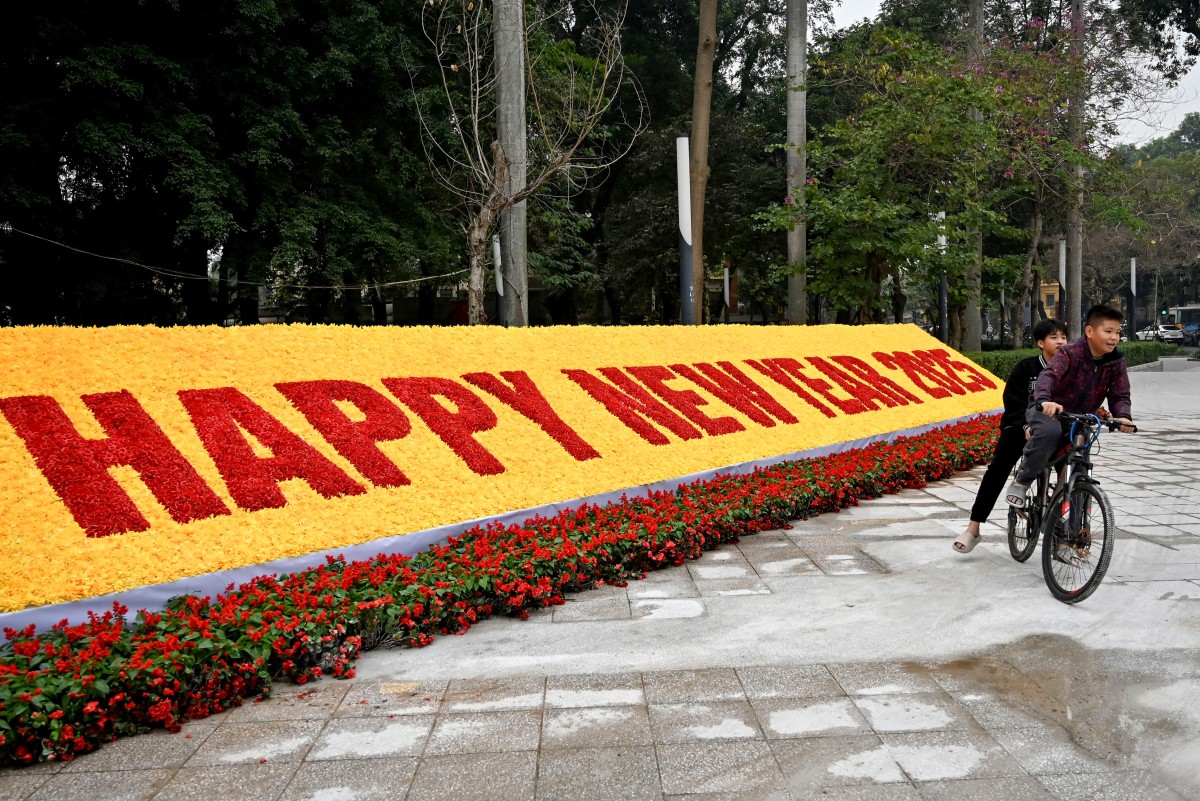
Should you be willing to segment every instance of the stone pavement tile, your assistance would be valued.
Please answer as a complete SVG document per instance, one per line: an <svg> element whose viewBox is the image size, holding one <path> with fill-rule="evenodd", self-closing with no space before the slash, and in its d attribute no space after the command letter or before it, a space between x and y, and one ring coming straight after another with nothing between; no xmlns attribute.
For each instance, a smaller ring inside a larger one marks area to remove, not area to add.
<svg viewBox="0 0 1200 801"><path fill-rule="evenodd" d="M136 801L152 799L171 777L172 770L133 770L98 773L58 774L51 777L30 796L31 801L76 801L81 798L90 801Z"/></svg>
<svg viewBox="0 0 1200 801"><path fill-rule="evenodd" d="M698 702L674 704L653 704L648 708L656 742L667 743L739 739L763 739L754 710L747 701L727 701L723 702Z"/></svg>
<svg viewBox="0 0 1200 801"><path fill-rule="evenodd" d="M772 593L769 588L755 573L748 577L737 579L709 580L697 580L695 584L701 597L732 597L750 595L764 595Z"/></svg>
<svg viewBox="0 0 1200 801"><path fill-rule="evenodd" d="M103 745L96 751L83 755L64 765L63 773L98 771L138 770L173 768L181 767L216 728L216 723L189 723L181 732L172 734L160 729L136 736L124 737Z"/></svg>
<svg viewBox="0 0 1200 801"><path fill-rule="evenodd" d="M554 607L553 616L553 623L565 623L591 621L626 620L631 618L628 599L623 595L618 598L607 598L596 600L575 600L569 597L564 605Z"/></svg>
<svg viewBox="0 0 1200 801"><path fill-rule="evenodd" d="M748 561L743 560L735 563L720 563L700 564L693 562L686 566L694 581L731 580L753 578L755 574Z"/></svg>
<svg viewBox="0 0 1200 801"><path fill-rule="evenodd" d="M540 746L543 753L549 750L627 746L654 745L654 739L647 708L643 706L605 707L560 709L547 709L543 716Z"/></svg>
<svg viewBox="0 0 1200 801"><path fill-rule="evenodd" d="M797 548L794 555L790 558L774 559L767 561L757 561L753 563L753 567L760 576L767 577L794 576L798 575L821 574L821 569L804 552Z"/></svg>
<svg viewBox="0 0 1200 801"><path fill-rule="evenodd" d="M627 592L628 598L634 603L638 600L645 599L649 600L660 599L687 599L700 597L694 582L689 579L685 580L645 584L641 582L631 583Z"/></svg>
<svg viewBox="0 0 1200 801"><path fill-rule="evenodd" d="M487 752L491 753L536 750L539 744L542 714L539 709L511 712L464 713L440 715L436 721L426 750L426 754L462 754Z"/></svg>
<svg viewBox="0 0 1200 801"><path fill-rule="evenodd" d="M503 711L525 709L540 709L544 701L545 679L540 677L516 677L493 679L467 679L451 681L446 689L442 711L463 712Z"/></svg>
<svg viewBox="0 0 1200 801"><path fill-rule="evenodd" d="M532 751L515 753L493 754L460 754L444 756L426 756L421 760L405 801L533 801L537 766L537 754Z"/></svg>
<svg viewBox="0 0 1200 801"><path fill-rule="evenodd" d="M773 791L785 790L784 778L770 747L764 742L705 742L701 743L661 744L656 747L664 796L703 793L739 793L744 798L764 797Z"/></svg>
<svg viewBox="0 0 1200 801"><path fill-rule="evenodd" d="M216 729L186 763L187 767L226 765L240 763L256 763L264 759L270 762L298 762L302 759L324 724L324 721L274 721L257 723L226 723Z"/></svg>
<svg viewBox="0 0 1200 801"><path fill-rule="evenodd" d="M815 565L824 573L831 576L877 574L888 573L887 569L867 554L859 550L853 553L846 554L838 553L827 553L810 549L806 551Z"/></svg>
<svg viewBox="0 0 1200 801"><path fill-rule="evenodd" d="M959 779L1018 777L1026 775L1026 771L990 735L980 732L922 732L914 733L880 735L886 750L912 780L919 782Z"/></svg>
<svg viewBox="0 0 1200 801"><path fill-rule="evenodd" d="M705 602L697 598L678 598L674 599L656 599L634 600L630 602L631 615L633 619L641 621L696 618L704 616L706 609Z"/></svg>
<svg viewBox="0 0 1200 801"><path fill-rule="evenodd" d="M1010 778L980 779L920 783L918 787L921 800L926 801L997 801L1055 801L1054 797L1034 777L1014 777Z"/></svg>
<svg viewBox="0 0 1200 801"><path fill-rule="evenodd" d="M922 801L916 786L909 784L892 783L883 785L848 785L821 788L811 799L822 801Z"/></svg>
<svg viewBox="0 0 1200 801"><path fill-rule="evenodd" d="M941 690L939 684L931 677L927 671L918 667L897 663L857 663L843 664L831 663L826 667L848 695L893 695L901 693L927 693Z"/></svg>
<svg viewBox="0 0 1200 801"><path fill-rule="evenodd" d="M423 682L409 681L353 682L335 713L336 717L359 717L431 714L437 712L447 688L448 682L444 680Z"/></svg>
<svg viewBox="0 0 1200 801"><path fill-rule="evenodd" d="M282 792L298 767L293 763L268 763L264 764L193 767L184 767L175 774L165 788L155 797L155 801L256 801L276 799Z"/></svg>
<svg viewBox="0 0 1200 801"><path fill-rule="evenodd" d="M663 796L663 801L794 801L793 796L785 789L774 789L773 790L757 791L749 795L737 792L723 793L691 793L683 795L672 794Z"/></svg>
<svg viewBox="0 0 1200 801"><path fill-rule="evenodd" d="M583 601L595 601L614 598L621 599L625 598L627 587L608 584L601 584L599 586L573 593L570 597Z"/></svg>
<svg viewBox="0 0 1200 801"><path fill-rule="evenodd" d="M886 733L926 731L967 731L975 726L969 713L951 697L940 690L936 693L905 693L890 695L855 696L853 700L876 733Z"/></svg>
<svg viewBox="0 0 1200 801"><path fill-rule="evenodd" d="M1146 593L1158 600L1169 601L1185 601L1200 602L1200 586L1192 582L1175 579L1142 581L1130 580L1126 584L1141 592ZM1199 569L1196 575L1200 575Z"/></svg>
<svg viewBox="0 0 1200 801"><path fill-rule="evenodd" d="M702 702L746 700L741 681L733 668L707 668L709 669L646 672L642 674L645 694L648 702L654 704L678 703L691 701Z"/></svg>
<svg viewBox="0 0 1200 801"><path fill-rule="evenodd" d="M1091 773L1098 772L1107 773L1116 770L1117 766L1108 763L1074 745L1063 730L1052 727L997 730L991 734L1004 748L1029 774L1038 775Z"/></svg>
<svg viewBox="0 0 1200 801"><path fill-rule="evenodd" d="M809 665L805 666L757 666L736 668L747 697L751 700L777 698L809 698L845 695L841 687L824 665Z"/></svg>
<svg viewBox="0 0 1200 801"><path fill-rule="evenodd" d="M849 697L838 698L757 700L752 703L765 735L769 739L870 734L870 726Z"/></svg>
<svg viewBox="0 0 1200 801"><path fill-rule="evenodd" d="M541 753L538 762L536 800L541 801L658 801L661 797L658 766L653 746L631 746L616 748L587 748Z"/></svg>
<svg viewBox="0 0 1200 801"><path fill-rule="evenodd" d="M617 673L609 674L558 675L546 678L545 708L573 708L603 706L640 706L646 703L640 673Z"/></svg>
<svg viewBox="0 0 1200 801"><path fill-rule="evenodd" d="M1003 698L976 692L951 693L984 730L990 732L1005 729L1049 727L1051 726L1033 712L1011 701L1007 701Z"/></svg>
<svg viewBox="0 0 1200 801"><path fill-rule="evenodd" d="M350 686L346 681L326 679L314 685L283 685L266 699L248 701L229 711L228 718L230 722L244 723L258 721L300 720L316 720L330 717L340 705Z"/></svg>
<svg viewBox="0 0 1200 801"><path fill-rule="evenodd" d="M399 716L395 718L346 718L334 720L327 723L306 757L306 761L376 758L387 757L415 756L421 753L429 737L434 717L424 715L420 716Z"/></svg>
<svg viewBox="0 0 1200 801"><path fill-rule="evenodd" d="M723 546L717 549L704 551L699 558L688 562L688 566L694 566L701 567L717 565L736 565L745 566L746 560L736 546Z"/></svg>
<svg viewBox="0 0 1200 801"><path fill-rule="evenodd" d="M1077 775L1060 774L1039 777L1040 783L1044 785L1055 801L1185 801L1185 797L1164 785L1144 770L1103 774Z"/></svg>
<svg viewBox="0 0 1200 801"><path fill-rule="evenodd" d="M322 762L309 762L301 765L278 801L335 801L339 799L358 801L390 801L403 798L415 774L418 760L414 758L399 759L345 760Z"/></svg>
<svg viewBox="0 0 1200 801"><path fill-rule="evenodd" d="M0 773L0 801L21 801L33 793L36 789L49 780L52 774L23 774L16 770L6 770Z"/></svg>
<svg viewBox="0 0 1200 801"><path fill-rule="evenodd" d="M901 784L911 786L896 761L875 735L811 738L770 741L770 746L778 761L789 790L798 799L820 798L824 789L848 785L886 785Z"/></svg>

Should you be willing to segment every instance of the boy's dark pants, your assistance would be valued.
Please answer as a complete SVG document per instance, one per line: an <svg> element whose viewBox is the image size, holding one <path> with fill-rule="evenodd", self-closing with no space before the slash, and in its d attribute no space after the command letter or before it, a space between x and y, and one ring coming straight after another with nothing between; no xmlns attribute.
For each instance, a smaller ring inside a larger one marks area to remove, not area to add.
<svg viewBox="0 0 1200 801"><path fill-rule="evenodd" d="M1026 442L1023 427L1019 425L1001 429L991 461L981 481L971 512L970 520L981 523L986 521L1005 486L1009 475L1021 456Z"/></svg>
<svg viewBox="0 0 1200 801"><path fill-rule="evenodd" d="M1043 413L1040 407L1035 405L1027 411L1026 419L1031 435L1024 447L1021 466L1016 476L1016 483L1030 487L1045 467L1063 440L1064 428L1061 422Z"/></svg>

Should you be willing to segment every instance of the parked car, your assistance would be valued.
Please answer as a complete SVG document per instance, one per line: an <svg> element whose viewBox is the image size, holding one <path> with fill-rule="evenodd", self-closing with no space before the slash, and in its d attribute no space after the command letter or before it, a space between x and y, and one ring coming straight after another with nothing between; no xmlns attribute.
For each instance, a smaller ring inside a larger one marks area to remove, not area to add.
<svg viewBox="0 0 1200 801"><path fill-rule="evenodd" d="M1200 345L1200 323L1188 323L1183 325L1184 344L1193 346Z"/></svg>
<svg viewBox="0 0 1200 801"><path fill-rule="evenodd" d="M1137 332L1137 339L1141 341L1150 341L1169 342L1183 344L1184 340L1184 333L1180 326L1172 324L1159 324L1149 326Z"/></svg>

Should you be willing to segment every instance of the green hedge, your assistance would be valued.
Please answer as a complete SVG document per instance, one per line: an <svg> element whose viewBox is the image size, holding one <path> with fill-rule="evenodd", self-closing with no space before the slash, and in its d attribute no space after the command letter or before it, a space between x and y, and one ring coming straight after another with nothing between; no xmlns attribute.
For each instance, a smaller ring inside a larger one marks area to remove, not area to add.
<svg viewBox="0 0 1200 801"><path fill-rule="evenodd" d="M1015 365L1024 358L1037 355L1039 351L1035 348L1028 349L984 352L978 351L964 352L964 355L1002 379L1006 379ZM1145 341L1120 343L1119 349L1125 356L1127 365L1132 366L1157 361L1160 356L1175 355L1179 350L1178 346L1164 343Z"/></svg>

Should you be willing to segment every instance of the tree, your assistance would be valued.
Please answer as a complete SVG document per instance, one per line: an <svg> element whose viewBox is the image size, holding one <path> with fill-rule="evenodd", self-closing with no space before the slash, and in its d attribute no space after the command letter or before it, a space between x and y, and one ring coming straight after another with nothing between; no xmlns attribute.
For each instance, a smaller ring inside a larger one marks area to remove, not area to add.
<svg viewBox="0 0 1200 801"><path fill-rule="evenodd" d="M527 181L524 188L509 192L510 160L496 138L496 64L493 51L492 18L487 8L470 0L437 0L422 6L422 27L436 58L437 90L417 95L417 107L428 159L437 180L452 194L460 199L469 269L469 319L472 324L487 323L484 294L489 236L500 212L532 197L557 175L576 185L620 156L603 150L604 139L615 137L607 127L627 129L635 136L644 126L644 104L637 102L633 118L608 119L621 89L629 87L641 98L622 60L620 29L622 14L604 14L592 4L595 21L584 34L579 47L573 40L558 40L542 35L546 22L540 15L527 23L526 41L538 44L528 57L529 120Z"/></svg>
<svg viewBox="0 0 1200 801"><path fill-rule="evenodd" d="M716 19L717 15L717 0L700 0L699 37L695 64L690 155L691 230L692 238L692 283L693 295L688 309L689 299L681 299L684 306L681 321L698 325L704 323L703 292L705 277L704 244L704 216L705 190L710 172L708 161L709 130L712 104L714 62L717 45Z"/></svg>

